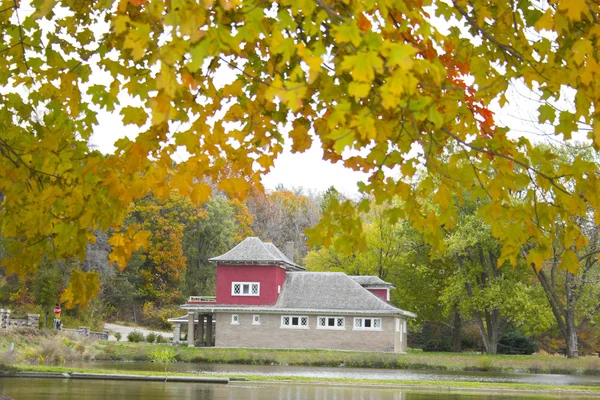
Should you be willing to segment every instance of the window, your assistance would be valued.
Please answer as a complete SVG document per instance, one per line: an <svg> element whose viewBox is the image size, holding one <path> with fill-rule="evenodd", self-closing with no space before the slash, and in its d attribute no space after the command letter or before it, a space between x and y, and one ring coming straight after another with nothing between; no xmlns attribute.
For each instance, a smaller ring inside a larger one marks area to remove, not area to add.
<svg viewBox="0 0 600 400"><path fill-rule="evenodd" d="M345 317L322 316L317 317L317 328L320 329L341 329L339 330L345 329Z"/></svg>
<svg viewBox="0 0 600 400"><path fill-rule="evenodd" d="M309 320L307 316L281 316L281 328L295 328L308 329Z"/></svg>
<svg viewBox="0 0 600 400"><path fill-rule="evenodd" d="M232 317L231 324L239 324L239 315L235 314L233 314Z"/></svg>
<svg viewBox="0 0 600 400"><path fill-rule="evenodd" d="M252 324L255 325L260 325L260 315L253 315L252 320Z"/></svg>
<svg viewBox="0 0 600 400"><path fill-rule="evenodd" d="M260 296L260 283L256 282L232 282L232 296Z"/></svg>
<svg viewBox="0 0 600 400"><path fill-rule="evenodd" d="M366 318L358 317L354 319L354 330L382 330L382 322L381 318Z"/></svg>

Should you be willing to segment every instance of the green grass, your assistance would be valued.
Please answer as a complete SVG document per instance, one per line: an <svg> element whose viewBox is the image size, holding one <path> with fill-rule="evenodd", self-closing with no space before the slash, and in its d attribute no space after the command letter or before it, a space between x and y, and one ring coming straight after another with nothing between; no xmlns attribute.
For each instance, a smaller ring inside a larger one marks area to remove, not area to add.
<svg viewBox="0 0 600 400"><path fill-rule="evenodd" d="M511 383L465 382L435 381L423 380L373 380L342 378L314 378L279 376L239 375L210 374L211 377L243 378L253 382L275 382L310 383L317 384L332 383L354 385L379 385L399 387L440 388L446 388L476 390L505 391L509 390L562 393L576 393L600 396L600 387L594 386L563 386ZM15 365L16 370L27 372L45 372L58 373L83 372L69 367L59 366ZM86 369L85 373L108 374L124 374L146 376L157 376L157 371L142 371L94 369ZM177 376L198 376L198 374L184 373L177 373Z"/></svg>
<svg viewBox="0 0 600 400"><path fill-rule="evenodd" d="M0 363L59 364L71 361L92 360L115 361L152 361L155 354L162 346L168 346L176 351L173 357L180 362L217 363L253 365L285 365L372 368L429 370L478 371L552 373L600 375L600 357L583 357L576 359L543 355L488 355L461 353L426 353L419 351L411 351L407 354L368 352L311 350L240 349L171 347L167 345L161 345L144 343L110 342L72 339L52 331L43 331L31 329L13 329L0 336ZM6 356L11 342L15 342L15 351L10 358Z"/></svg>

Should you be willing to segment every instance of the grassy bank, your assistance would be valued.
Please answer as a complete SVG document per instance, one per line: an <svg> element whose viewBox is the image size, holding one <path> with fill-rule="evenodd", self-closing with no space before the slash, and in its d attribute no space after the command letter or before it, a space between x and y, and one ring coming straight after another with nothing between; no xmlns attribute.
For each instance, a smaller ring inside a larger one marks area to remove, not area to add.
<svg viewBox="0 0 600 400"><path fill-rule="evenodd" d="M501 391L538 392L544 392L558 396L566 394L576 394L588 397L600 397L600 387L590 386L564 386L509 383L465 382L460 382L417 380L371 380L344 378L313 378L278 376L243 375L237 374L233 375L211 374L210 377L223 377L243 379L249 382L262 383L272 382L283 383L337 384L347 385L376 386L407 388L418 388L443 389ZM83 372L69 367L57 366L15 365L15 370L30 372L45 372L60 373ZM156 371L127 371L99 369L86 369L85 373L108 374L122 374L148 376L162 375ZM198 376L197 374L183 373L178 372L176 376Z"/></svg>
<svg viewBox="0 0 600 400"><path fill-rule="evenodd" d="M442 353L424 353L420 351L412 351L404 355L389 353L311 350L228 349L214 348L190 348L182 346L176 348L175 360L182 362L215 363L260 365L285 365L372 368L431 370L480 371L583 374L600 375L600 357L583 357L576 359L542 355L521 356ZM73 339L54 332L25 329L21 330L11 330L9 334L0 336L0 363L9 364L63 364L70 361L91 360L122 361L152 361L159 345L145 343L107 342ZM7 352L11 342L14 342L14 352Z"/></svg>

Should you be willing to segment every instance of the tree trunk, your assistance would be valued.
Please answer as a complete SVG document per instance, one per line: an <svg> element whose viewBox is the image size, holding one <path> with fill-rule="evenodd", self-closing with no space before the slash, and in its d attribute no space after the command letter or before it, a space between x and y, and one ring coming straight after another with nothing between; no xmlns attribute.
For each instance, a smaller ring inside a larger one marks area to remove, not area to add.
<svg viewBox="0 0 600 400"><path fill-rule="evenodd" d="M462 322L459 311L455 311L454 313L453 328L453 352L462 352L461 333L462 326Z"/></svg>
<svg viewBox="0 0 600 400"><path fill-rule="evenodd" d="M574 317L571 313L570 318L567 315L567 329L566 346L567 354L566 354L568 358L578 358L578 341L577 330L574 321Z"/></svg>
<svg viewBox="0 0 600 400"><path fill-rule="evenodd" d="M566 344L567 356L569 358L578 358L578 345L577 328L575 324L575 296L573 288L573 275L567 271L566 274L565 286L566 292L566 299L567 305L565 315L565 320L567 327L567 334L565 340Z"/></svg>
<svg viewBox="0 0 600 400"><path fill-rule="evenodd" d="M493 309L491 313L486 310L486 322L488 338L488 346L487 350L488 354L497 354L497 350L499 335L499 313L497 309Z"/></svg>
<svg viewBox="0 0 600 400"><path fill-rule="evenodd" d="M475 311L474 313L477 324L486 352L487 353L489 353L490 345L488 336L486 333L485 327L483 321L483 320L479 311Z"/></svg>

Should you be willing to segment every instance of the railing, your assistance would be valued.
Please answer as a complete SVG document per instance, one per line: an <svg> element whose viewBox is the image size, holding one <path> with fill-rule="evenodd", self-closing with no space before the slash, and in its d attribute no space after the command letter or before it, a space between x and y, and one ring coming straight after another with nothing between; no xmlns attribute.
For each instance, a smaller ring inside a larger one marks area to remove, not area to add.
<svg viewBox="0 0 600 400"><path fill-rule="evenodd" d="M214 296L190 296L188 300L188 304L195 303L212 303L216 302L216 297Z"/></svg>

